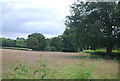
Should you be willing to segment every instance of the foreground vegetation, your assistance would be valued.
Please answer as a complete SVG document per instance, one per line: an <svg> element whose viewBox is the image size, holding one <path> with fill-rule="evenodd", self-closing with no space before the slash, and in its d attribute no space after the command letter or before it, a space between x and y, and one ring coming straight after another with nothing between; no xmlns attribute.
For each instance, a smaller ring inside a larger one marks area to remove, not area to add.
<svg viewBox="0 0 120 81"><path fill-rule="evenodd" d="M104 61L103 60L99 60L95 62L97 63L89 64L87 58L86 60L82 60L79 64L73 66L67 65L58 65L58 67L54 68L49 67L46 61L47 60L44 60L40 55L40 60L38 61L39 65L29 65L25 63L21 62L19 62L18 66L12 66L15 67L11 70L9 71L11 71L11 75L3 75L3 78L6 79L116 79L118 78L117 74L116 76L109 76L109 75L105 73L104 74L103 73L104 77L99 75L96 75L94 72L94 68L95 70L96 66L98 66L100 62ZM89 60L89 57L88 58Z"/></svg>

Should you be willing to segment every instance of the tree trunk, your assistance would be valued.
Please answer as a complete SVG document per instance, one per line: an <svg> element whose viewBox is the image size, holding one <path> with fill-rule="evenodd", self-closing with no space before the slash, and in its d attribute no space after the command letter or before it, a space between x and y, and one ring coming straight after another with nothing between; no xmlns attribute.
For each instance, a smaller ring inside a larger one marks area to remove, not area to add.
<svg viewBox="0 0 120 81"><path fill-rule="evenodd" d="M112 48L114 47L110 46L107 46L106 50L106 54L112 54Z"/></svg>

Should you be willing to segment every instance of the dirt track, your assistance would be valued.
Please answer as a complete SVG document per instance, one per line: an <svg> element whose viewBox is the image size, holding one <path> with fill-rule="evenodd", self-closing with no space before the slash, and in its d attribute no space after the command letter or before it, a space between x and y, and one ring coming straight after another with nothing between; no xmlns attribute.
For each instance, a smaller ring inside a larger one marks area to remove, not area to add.
<svg viewBox="0 0 120 81"><path fill-rule="evenodd" d="M61 64L66 64L71 65L78 64L82 61L80 60L87 60L82 54L78 53L74 53L58 52L44 52L28 51L17 50L5 49L0 49L1 52L2 50L2 60L3 74L6 74L8 69L10 69L11 66L9 65L17 63L17 61L24 61L25 63L32 64L37 64L37 62L40 58L40 53L42 57L46 60L47 60L47 64L54 67ZM107 72L105 73L109 73L111 75L117 75L118 69L118 64L116 63L114 63L111 61L106 60L108 61L101 62L98 67L95 72L99 74L99 73L102 74L103 70ZM89 59L89 64L91 64L97 61L94 59Z"/></svg>

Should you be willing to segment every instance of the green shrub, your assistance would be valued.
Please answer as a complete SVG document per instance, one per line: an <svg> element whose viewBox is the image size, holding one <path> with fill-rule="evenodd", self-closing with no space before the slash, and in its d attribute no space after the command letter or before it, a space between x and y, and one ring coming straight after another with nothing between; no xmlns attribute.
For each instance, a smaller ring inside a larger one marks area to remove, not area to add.
<svg viewBox="0 0 120 81"><path fill-rule="evenodd" d="M120 53L120 50L112 50L113 53Z"/></svg>
<svg viewBox="0 0 120 81"><path fill-rule="evenodd" d="M51 47L51 51L56 51L56 48L55 47Z"/></svg>
<svg viewBox="0 0 120 81"><path fill-rule="evenodd" d="M106 53L106 50L95 50L94 53Z"/></svg>
<svg viewBox="0 0 120 81"><path fill-rule="evenodd" d="M15 79L21 79L32 78L30 72L31 67L26 64L20 64L14 69L14 73L12 78Z"/></svg>
<svg viewBox="0 0 120 81"><path fill-rule="evenodd" d="M51 51L51 47L49 46L48 45L45 49L45 51Z"/></svg>
<svg viewBox="0 0 120 81"><path fill-rule="evenodd" d="M83 50L83 52L88 53L94 53L94 50Z"/></svg>
<svg viewBox="0 0 120 81"><path fill-rule="evenodd" d="M38 60L39 64L38 68L34 71L34 75L35 77L33 78L38 79L44 79L46 77L49 70L49 68L47 66L46 62L42 57L40 54L40 58L39 62Z"/></svg>

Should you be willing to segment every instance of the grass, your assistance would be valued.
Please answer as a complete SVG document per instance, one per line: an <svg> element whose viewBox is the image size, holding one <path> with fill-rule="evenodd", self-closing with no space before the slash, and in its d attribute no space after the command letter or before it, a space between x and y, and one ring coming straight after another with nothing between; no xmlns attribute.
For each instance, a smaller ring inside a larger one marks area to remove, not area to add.
<svg viewBox="0 0 120 81"><path fill-rule="evenodd" d="M98 78L92 73L93 67L94 69L93 65L89 66L84 65L86 64L86 61L82 61L80 64L73 66L63 65L55 69L52 70L54 71L52 71L50 75L51 75L52 73L52 76L53 78L58 79L89 79ZM51 77L51 76L48 76L50 77Z"/></svg>
<svg viewBox="0 0 120 81"><path fill-rule="evenodd" d="M38 68L36 70L35 67L30 67L30 65L24 64L19 64L15 69L14 67L13 73L10 75L5 77L12 79L91 79L96 78L95 75L92 74L92 70L90 69L93 69L89 66L90 67L85 67L84 64L77 65L73 67L72 66L64 65L60 66L57 68L50 68L45 66L47 65L43 64L39 66L35 66ZM79 71L78 68L79 67L81 66L81 69L79 68Z"/></svg>
<svg viewBox="0 0 120 81"><path fill-rule="evenodd" d="M102 53L106 53L106 50L101 50L103 49L99 50L83 50L83 52L88 53L99 53L97 52ZM120 53L120 50L112 50L112 53Z"/></svg>
<svg viewBox="0 0 120 81"><path fill-rule="evenodd" d="M35 65L33 66L32 64L32 66L25 63L20 63L12 69L11 74L12 75L7 75L3 76L3 78L12 79L97 79L101 78L101 76L95 75L93 72L93 71L96 67L97 65L98 67L98 62L94 63L90 65L88 63L89 60L83 60L78 64L73 66L67 65L60 65L55 68L53 68L49 67L46 61L47 60L44 60L40 55L40 60L38 61L39 65ZM106 74L106 76L102 79L111 79L114 77L111 77ZM100 60L99 62L101 62Z"/></svg>
<svg viewBox="0 0 120 81"><path fill-rule="evenodd" d="M95 56L93 55L107 59L115 59L119 60L120 54L120 50L112 50L112 54L106 54L106 50L100 49L96 50L85 50L82 52L87 53L92 55L90 56Z"/></svg>
<svg viewBox="0 0 120 81"><path fill-rule="evenodd" d="M0 74L0 81L2 80L2 76Z"/></svg>
<svg viewBox="0 0 120 81"><path fill-rule="evenodd" d="M120 57L120 51L118 50L112 50L112 54L106 54L106 50L84 50L83 52L85 55L86 53L89 58L94 58L99 59L99 58L103 59L107 59L105 60L110 59L114 61L120 61L119 59Z"/></svg>
<svg viewBox="0 0 120 81"><path fill-rule="evenodd" d="M8 49L19 50L30 51L31 51L31 49L25 48L13 47L0 47L4 49Z"/></svg>

